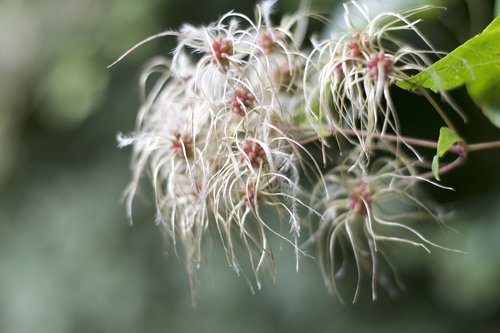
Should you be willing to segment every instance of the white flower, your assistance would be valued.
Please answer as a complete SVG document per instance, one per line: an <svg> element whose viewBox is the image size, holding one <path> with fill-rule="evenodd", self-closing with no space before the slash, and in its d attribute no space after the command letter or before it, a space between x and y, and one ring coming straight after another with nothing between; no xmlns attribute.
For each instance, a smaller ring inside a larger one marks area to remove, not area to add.
<svg viewBox="0 0 500 333"><path fill-rule="evenodd" d="M312 237L307 243L317 243L321 267L325 283L330 290L340 295L337 286L337 280L349 270L349 260L353 259L356 267L357 281L353 302L358 299L363 274L371 275L372 297L375 301L377 294L377 284L380 284L390 292L394 291L393 283L399 284L397 275L391 276L392 265L387 250L390 243L407 244L421 248L430 253L432 247L454 251L432 242L419 231L416 224L431 220L442 222L430 204L419 199L418 184L423 181L431 182L419 176L413 162L394 149L384 145L377 145L377 150L384 153L387 157L377 158L368 168L359 163L355 168L351 167L354 160L358 159L359 152L353 151L343 163L324 175L326 186L322 184L317 185L312 196L312 207L322 213Z"/></svg>
<svg viewBox="0 0 500 333"><path fill-rule="evenodd" d="M412 31L428 45L430 45L415 26L420 20L410 20L415 14L432 9L431 5L398 12L384 12L372 18L365 7L354 1L344 4L347 30L340 32L332 28L331 36L325 40L316 44L308 59L304 81L304 92L308 105L308 118L321 137L326 128L332 129L335 135L341 135L344 128L359 132L357 139L365 156L369 155L370 143L375 133L383 135L389 131L400 135L397 111L390 94L390 88L396 81L405 79L428 66L430 62L426 55L430 53L436 53L432 48L425 50L416 49L396 38L394 34L401 31ZM352 16L362 19L362 23L355 24L352 20Z"/></svg>

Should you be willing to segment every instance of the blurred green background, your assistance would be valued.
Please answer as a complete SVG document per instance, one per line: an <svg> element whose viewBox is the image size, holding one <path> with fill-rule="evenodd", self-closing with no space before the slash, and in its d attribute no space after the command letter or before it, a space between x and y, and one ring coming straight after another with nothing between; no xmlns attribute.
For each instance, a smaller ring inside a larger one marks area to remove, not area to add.
<svg viewBox="0 0 500 333"><path fill-rule="evenodd" d="M201 270L196 309L192 307L186 275L174 255L165 256L160 231L154 224L152 202L137 200L134 227L128 226L120 196L129 179L129 152L116 149L116 133L132 131L139 102L137 83L142 64L156 54L168 55L173 40L157 40L141 48L110 70L105 67L138 40L168 28L176 28L184 21L196 24L207 23L232 8L251 15L254 1L144 0L1 0L0 5L0 333L38 332L305 332L500 332L500 160L498 151L473 155L465 166L442 180L457 189L456 193L431 190L431 194L449 211L448 223L458 230L458 234L432 226L434 237L449 246L465 250L469 254L459 255L436 251L432 255L402 247L397 249L400 272L407 287L397 298L389 298L380 289L380 299L373 304L367 287L357 305L341 305L336 297L326 293L317 265L311 260L303 257L300 273L294 273L294 261L287 248L279 251L277 282L266 279L262 291L252 295L243 278L238 278L225 263L221 249L214 246L211 256ZM485 27L493 18L494 0L443 0L430 3L448 5L448 11L437 11L423 22L422 29L438 48L449 51ZM439 124L427 107L406 96L398 101L404 108L403 120L413 124L405 132L436 139ZM453 93L470 115L469 125L462 126L464 136L472 142L500 138L500 131L490 125L468 99L463 89ZM313 0L313 8L323 13L334 13L339 1ZM426 1L368 1L373 8L399 7ZM280 1L276 15L296 9L297 1Z"/></svg>

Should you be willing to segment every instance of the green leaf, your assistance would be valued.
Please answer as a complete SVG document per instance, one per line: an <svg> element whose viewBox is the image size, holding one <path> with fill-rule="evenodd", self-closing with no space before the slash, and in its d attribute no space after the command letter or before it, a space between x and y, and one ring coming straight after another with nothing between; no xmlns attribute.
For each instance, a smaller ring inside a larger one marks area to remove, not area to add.
<svg viewBox="0 0 500 333"><path fill-rule="evenodd" d="M498 16L482 33L472 38L446 56L416 75L405 81L400 81L396 84L403 89L422 88L428 88L437 91L447 91L466 84L470 95L477 105L481 107L486 115L496 126L500 128L500 16Z"/></svg>
<svg viewBox="0 0 500 333"><path fill-rule="evenodd" d="M495 71L500 70L500 15L480 34L472 38L449 54L418 74L407 80L398 82L398 86L407 89L414 87L420 87L432 89L438 91L448 90L456 88L470 81L479 79L477 74L484 71L485 69L489 70L493 67Z"/></svg>
<svg viewBox="0 0 500 333"><path fill-rule="evenodd" d="M453 145L459 142L463 142L463 140L455 131L451 129L446 127L441 127L440 131L437 148L437 154L433 157L432 164L432 172L434 177L440 182L439 171L439 158L443 157Z"/></svg>
<svg viewBox="0 0 500 333"><path fill-rule="evenodd" d="M437 155L439 158L443 157L446 153L454 144L459 142L463 142L463 139L453 130L446 127L442 127L440 130L440 133L438 141L437 151Z"/></svg>
<svg viewBox="0 0 500 333"><path fill-rule="evenodd" d="M432 163L432 170L433 176L434 176L436 180L440 181L441 180L439 174L439 158L436 154L433 158Z"/></svg>

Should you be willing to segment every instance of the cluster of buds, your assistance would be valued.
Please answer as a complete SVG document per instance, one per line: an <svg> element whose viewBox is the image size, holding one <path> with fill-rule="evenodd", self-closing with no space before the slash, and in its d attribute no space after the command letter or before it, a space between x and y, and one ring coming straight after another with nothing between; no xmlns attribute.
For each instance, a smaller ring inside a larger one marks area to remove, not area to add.
<svg viewBox="0 0 500 333"><path fill-rule="evenodd" d="M237 89L234 94L234 95L229 101L231 106L231 110L236 114L242 116L247 112L247 110L253 106L255 99L252 93L245 89Z"/></svg>
<svg viewBox="0 0 500 333"><path fill-rule="evenodd" d="M369 73L374 79L374 80L378 80L379 75L382 74L382 79L386 81L388 77L392 70L393 60L388 56L383 53L376 54L378 55L373 55L367 63L366 67Z"/></svg>
<svg viewBox="0 0 500 333"><path fill-rule="evenodd" d="M228 39L219 38L218 40L214 41L211 48L212 56L212 63L216 64L220 64L223 68L227 68L229 65L229 57L234 54L232 41Z"/></svg>
<svg viewBox="0 0 500 333"><path fill-rule="evenodd" d="M181 158L188 158L192 157L194 145L193 139L189 133L184 133L182 134L176 131L174 133L174 137L171 142L171 149L175 154Z"/></svg>
<svg viewBox="0 0 500 333"><path fill-rule="evenodd" d="M366 215L370 208L373 199L370 190L369 185L367 181L362 179L358 179L355 189L350 193L349 198L349 208L355 213L359 215Z"/></svg>
<svg viewBox="0 0 500 333"><path fill-rule="evenodd" d="M379 140L387 131L400 138L395 105L390 96L389 88L395 81L407 78L409 71L418 70L428 63L424 52L417 51L389 35L389 31L404 30L417 31L410 17L429 7L394 13L380 14L371 20L365 8L354 2L345 5L347 29L342 35L333 34L323 41L313 41L314 50L301 49L309 14L306 8L284 18L279 25L271 25L272 0L257 6L256 22L242 14L231 12L221 17L219 21L202 28L185 25L177 32L165 32L156 37L172 35L179 39L171 59L156 58L147 67L141 80L145 98L138 116L136 134L121 138L120 145L133 145L132 180L126 192L128 214L132 217L132 204L143 174L150 175L156 202L157 220L174 252L180 249L194 289L196 269L203 260L203 249L211 227L217 230L229 264L236 272L244 275L252 286L260 287L259 272L266 262L274 263L270 237L275 236L290 246L298 258L310 242L316 244L326 285L337 292L336 278L350 256L355 259L359 282L353 299L357 299L362 272L371 275L374 299L378 276L383 273L379 268L377 256L385 257L382 244L398 242L424 248L439 247L397 216L410 213L392 211L387 207L408 207L409 201L418 212L425 211L432 220L438 217L415 196L414 188L421 180L414 162L401 151L400 143L393 145ZM327 144L326 138L337 134L348 137L351 151L330 170L325 166L335 150ZM353 7L366 18L365 27L355 26L350 19ZM312 237L301 245L300 231L303 225L312 227ZM308 142L323 143L320 158L309 150ZM154 73L158 81L146 92L146 82ZM278 220L262 213L265 206L267 211L277 210ZM408 236L398 236L393 230L406 231ZM238 246L243 246L246 256L238 255ZM189 54L203 54L195 58Z"/></svg>
<svg viewBox="0 0 500 333"><path fill-rule="evenodd" d="M263 165L266 160L266 153L263 147L257 142L253 140L248 139L244 142L243 149L243 153L240 160L244 163L249 163L252 168L258 168Z"/></svg>

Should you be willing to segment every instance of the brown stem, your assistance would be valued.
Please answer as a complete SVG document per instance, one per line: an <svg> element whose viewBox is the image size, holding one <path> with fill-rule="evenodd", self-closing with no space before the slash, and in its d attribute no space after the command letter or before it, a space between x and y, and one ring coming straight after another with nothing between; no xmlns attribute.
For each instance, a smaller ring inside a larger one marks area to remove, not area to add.
<svg viewBox="0 0 500 333"><path fill-rule="evenodd" d="M483 150L490 149L500 148L500 141L491 141L493 142L488 142L472 144L459 143L452 146L449 151L457 155L457 158L453 161L439 168L437 173L440 175L447 173L460 165L465 160L467 153ZM427 140L409 137L403 137L391 134L384 134L372 133L373 138L380 140L384 140L392 142L404 142L411 145L416 146L433 149L437 149L438 143L434 141ZM348 136L367 136L368 132L363 130L341 129L332 131L332 135L339 133ZM314 135L305 139L298 141L299 144L307 144L319 140L319 135ZM311 128L293 128L293 127L288 130L295 131L299 131L306 132L315 130ZM422 178L431 179L434 177L432 170L421 175Z"/></svg>
<svg viewBox="0 0 500 333"><path fill-rule="evenodd" d="M449 172L459 166L465 159L465 155L463 154L464 155L459 155L455 160L443 166L438 169L438 175L442 175ZM429 171L419 176L426 179L430 179L434 178L434 175L432 171Z"/></svg>
<svg viewBox="0 0 500 333"><path fill-rule="evenodd" d="M319 140L319 136L317 135L316 135L300 140L297 141L298 144L303 145L311 143Z"/></svg>
<svg viewBox="0 0 500 333"><path fill-rule="evenodd" d="M380 140L385 140L391 142L404 142L411 145L416 146L433 149L437 149L438 144L434 141L410 137L399 136L391 134L384 134L372 133L373 138ZM468 144L460 143L452 146L449 151L458 155L460 155L465 152L473 152L482 150L500 148L500 141L491 141L493 142L488 142L472 144ZM367 136L369 132L362 130L342 129L332 130L332 134L339 133L348 136L357 136L355 135ZM310 143L320 139L318 135L315 135L297 142L303 144ZM311 128L293 128L293 127L288 130L295 131L315 131Z"/></svg>
<svg viewBox="0 0 500 333"><path fill-rule="evenodd" d="M467 145L467 151L470 152L483 150L488 149L500 148L500 141L493 141L491 142L479 143L475 144L471 144Z"/></svg>
<svg viewBox="0 0 500 333"><path fill-rule="evenodd" d="M384 140L392 142L404 142L408 144L423 147L434 149L437 149L437 143L434 141L427 140L409 137L403 137L391 134L383 134L373 133L372 135L374 139ZM332 131L332 134L339 133L348 136L357 136L355 135L367 136L369 131L360 130L344 129ZM297 143L304 144L310 143L319 139L319 135L315 135L299 141ZM313 129L291 128L291 130L299 131L300 130L314 131ZM453 151L452 149L449 151Z"/></svg>

